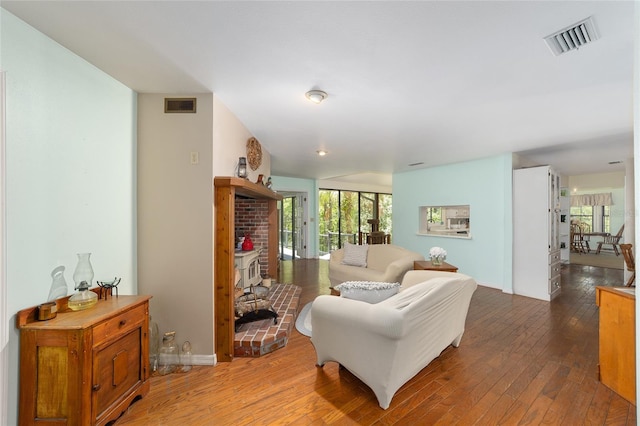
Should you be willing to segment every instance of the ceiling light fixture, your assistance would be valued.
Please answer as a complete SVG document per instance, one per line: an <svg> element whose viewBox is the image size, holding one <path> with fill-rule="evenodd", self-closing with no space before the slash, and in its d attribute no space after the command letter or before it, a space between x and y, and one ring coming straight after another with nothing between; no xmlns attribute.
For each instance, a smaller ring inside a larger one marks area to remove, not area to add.
<svg viewBox="0 0 640 426"><path fill-rule="evenodd" d="M309 90L305 95L307 99L316 104L319 104L328 96L326 92L319 90Z"/></svg>
<svg viewBox="0 0 640 426"><path fill-rule="evenodd" d="M323 150L318 150L317 153L318 156L323 156L327 155L327 151Z"/></svg>

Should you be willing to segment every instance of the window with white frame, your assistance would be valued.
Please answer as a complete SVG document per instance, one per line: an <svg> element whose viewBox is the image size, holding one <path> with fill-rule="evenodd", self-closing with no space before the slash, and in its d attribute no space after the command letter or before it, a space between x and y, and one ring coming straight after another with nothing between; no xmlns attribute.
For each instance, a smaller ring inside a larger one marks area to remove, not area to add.
<svg viewBox="0 0 640 426"><path fill-rule="evenodd" d="M583 229L588 229L589 232L596 232L611 233L610 224L610 206L575 206L570 208L571 223L577 223L583 225Z"/></svg>

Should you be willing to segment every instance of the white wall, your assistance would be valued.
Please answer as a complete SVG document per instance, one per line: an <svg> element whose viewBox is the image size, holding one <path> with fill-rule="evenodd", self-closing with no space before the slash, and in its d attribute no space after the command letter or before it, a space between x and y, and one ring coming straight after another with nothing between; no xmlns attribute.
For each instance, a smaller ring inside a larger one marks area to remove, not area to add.
<svg viewBox="0 0 640 426"><path fill-rule="evenodd" d="M5 224L5 211L6 207L5 198L5 145L5 74L0 68L0 424L7 424L8 420L7 416L8 384L8 357L9 325L7 309L6 254L6 248L4 244L6 231Z"/></svg>
<svg viewBox="0 0 640 426"><path fill-rule="evenodd" d="M610 173L588 174L583 175L569 176L568 179L568 188L572 194L575 193L593 193L602 190L601 192L614 188L624 188L625 184L625 172L612 172Z"/></svg>
<svg viewBox="0 0 640 426"><path fill-rule="evenodd" d="M140 94L138 100L138 274L140 293L153 295L150 304L150 314L159 327L160 335L168 331L175 331L179 346L187 339L191 342L194 355L211 357L208 363L213 364L213 294L211 261L213 257L212 228L212 156L213 94L188 95ZM164 97L197 97L197 113L164 113ZM199 157L197 165L191 162L192 152Z"/></svg>
<svg viewBox="0 0 640 426"><path fill-rule="evenodd" d="M132 91L2 9L1 14L1 34L2 68L6 73L7 104L6 117L7 232L6 236L8 293L7 306L12 325L17 311L46 301L51 283L51 271L58 265L66 266L66 279L72 292L72 274L77 261L76 252L91 252L96 280L104 280L121 277L120 294L131 294L137 291L135 263L135 196L136 96ZM11 327L9 339L9 381L8 424L17 424L18 366L19 332Z"/></svg>
<svg viewBox="0 0 640 426"><path fill-rule="evenodd" d="M636 1L634 12L635 23L634 30L634 39L636 47L634 50L634 89L633 87L634 110L633 114L634 124L634 188L640 188L640 173L635 173L635 171L640 171L640 73L637 71L640 70L640 51L637 47L640 43L640 7ZM639 372L640 362L640 340L637 332L635 341L636 347L636 389L640 389L640 376ZM640 330L640 303L636 303L636 330ZM640 217L639 211L634 205L633 215L633 219L637 224ZM640 242L640 226L634 226L635 233L634 240ZM640 406L636 402L636 418L640 417Z"/></svg>
<svg viewBox="0 0 640 426"><path fill-rule="evenodd" d="M247 157L246 146L247 140L253 136L250 132L224 104L217 96L214 96L213 137L213 166L214 176L235 176L239 157ZM270 176L271 164L270 155L268 151L268 147L262 146L262 164L256 171L252 170L247 164L248 178L251 182L256 182L259 174L263 174L265 179Z"/></svg>
<svg viewBox="0 0 640 426"><path fill-rule="evenodd" d="M246 142L252 135L227 107L213 94L180 95L152 94L140 94L138 100L138 247L138 270L140 293L151 294L150 311L153 320L158 323L160 332L175 331L178 342L191 341L195 364L214 364L214 298L214 231L213 179L217 176L234 176L239 156L246 156ZM197 97L197 114L164 114L164 97ZM255 172L248 167L250 181L256 181L259 174L270 176L270 155L264 146L262 164ZM192 152L199 152L199 164L193 166L190 162Z"/></svg>
<svg viewBox="0 0 640 426"><path fill-rule="evenodd" d="M322 179L317 181L317 186L322 189L327 189L351 191L382 193L392 193L392 185L385 185L373 183L369 183L345 181L338 179Z"/></svg>

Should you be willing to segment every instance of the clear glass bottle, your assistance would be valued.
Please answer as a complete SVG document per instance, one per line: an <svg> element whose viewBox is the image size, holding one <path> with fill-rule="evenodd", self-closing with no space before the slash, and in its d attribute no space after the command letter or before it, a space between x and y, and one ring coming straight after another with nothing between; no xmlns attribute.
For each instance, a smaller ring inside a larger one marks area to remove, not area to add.
<svg viewBox="0 0 640 426"><path fill-rule="evenodd" d="M76 293L69 298L68 303L68 307L75 311L86 309L95 305L98 299L97 294L89 290L91 286L94 275L93 269L90 260L91 253L78 253L78 261L73 276Z"/></svg>
<svg viewBox="0 0 640 426"><path fill-rule="evenodd" d="M177 343L175 341L175 331L174 331L164 333L162 346L160 347L159 354L159 359L158 374L163 375L169 374L175 372L179 358Z"/></svg>
<svg viewBox="0 0 640 426"><path fill-rule="evenodd" d="M149 352L150 372L153 373L158 370L158 363L160 342L159 341L159 331L158 326L156 322L152 321L152 317L150 315L149 320Z"/></svg>
<svg viewBox="0 0 640 426"><path fill-rule="evenodd" d="M187 372L191 370L192 366L192 356L191 345L189 341L185 341L182 346L182 352L180 356L181 366L181 372Z"/></svg>
<svg viewBox="0 0 640 426"><path fill-rule="evenodd" d="M51 272L52 282L48 299L48 301L54 301L59 298L66 296L68 292L68 286L64 276L65 266L58 266Z"/></svg>
<svg viewBox="0 0 640 426"><path fill-rule="evenodd" d="M90 259L91 253L78 253L78 262L74 271L73 275L73 279L75 283L75 288L77 289L82 281L86 281L90 289L92 285L94 274Z"/></svg>
<svg viewBox="0 0 640 426"><path fill-rule="evenodd" d="M94 292L89 290L89 286L86 281L82 281L77 288L78 291L68 299L68 307L72 310L77 311L87 309L92 307L96 304L98 300L98 295Z"/></svg>

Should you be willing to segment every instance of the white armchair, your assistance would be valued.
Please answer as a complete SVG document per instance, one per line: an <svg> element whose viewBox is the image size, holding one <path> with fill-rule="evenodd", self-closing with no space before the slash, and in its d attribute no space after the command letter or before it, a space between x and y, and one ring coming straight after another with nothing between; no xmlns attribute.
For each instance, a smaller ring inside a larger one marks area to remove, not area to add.
<svg viewBox="0 0 640 426"><path fill-rule="evenodd" d="M440 354L449 344L457 347L460 343L471 298L477 286L472 278L463 274L434 271L408 271L405 276L399 293L377 304L370 304L362 301L327 295L318 296L311 307L312 339L317 355L317 365L321 367L328 361L338 362L371 388L375 394L381 407L387 409L396 391Z"/></svg>

